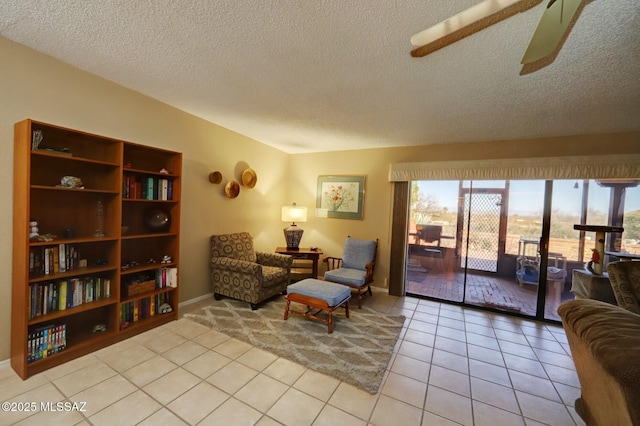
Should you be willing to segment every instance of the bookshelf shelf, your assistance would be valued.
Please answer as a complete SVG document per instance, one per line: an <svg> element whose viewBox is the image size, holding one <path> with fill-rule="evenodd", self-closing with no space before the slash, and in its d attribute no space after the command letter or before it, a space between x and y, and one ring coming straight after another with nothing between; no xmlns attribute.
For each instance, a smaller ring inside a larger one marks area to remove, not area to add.
<svg viewBox="0 0 640 426"><path fill-rule="evenodd" d="M77 157L73 156L68 156L56 154L51 153L47 151L36 150L32 150L32 154L33 158L43 157L47 159L44 161L55 161L70 162L89 163L93 165L101 165L108 166L114 168L119 168L120 164L117 162L105 161L88 158Z"/></svg>
<svg viewBox="0 0 640 426"><path fill-rule="evenodd" d="M15 123L14 131L13 246L11 366L24 379L32 375L173 320L177 319L181 180L182 154L30 120ZM169 226L161 232L146 227L145 215L151 209L162 209L171 218ZM127 297L127 287L134 281L149 276L156 276L164 281L155 289ZM129 191L145 182L149 199L131 199ZM37 221L38 234L48 236L45 241L29 239L33 221ZM70 181L84 188L63 186ZM166 274L171 276L172 287L167 285ZM135 265L123 271L122 265ZM157 259L157 263L147 263L151 259ZM171 262L160 263L163 258Z"/></svg>
<svg viewBox="0 0 640 426"><path fill-rule="evenodd" d="M32 185L31 189L39 190L52 191L71 192L94 193L112 195L117 195L120 193L117 191L107 190L91 189L83 188L85 189L74 188L70 188L50 186L36 185Z"/></svg>
<svg viewBox="0 0 640 426"><path fill-rule="evenodd" d="M66 244L94 243L102 242L107 241L117 241L118 239L114 237L92 237L90 238L83 238L61 239L57 239L53 241L30 241L29 244L31 247L44 246L61 243Z"/></svg>
<svg viewBox="0 0 640 426"><path fill-rule="evenodd" d="M117 300L113 297L110 298L92 302L87 302L76 307L50 313L35 317L28 322L29 325L36 325L44 323L84 312L90 310L117 303Z"/></svg>
<svg viewBox="0 0 640 426"><path fill-rule="evenodd" d="M54 273L39 275L34 276L28 280L29 284L35 284L48 281L54 281L66 278L73 277L79 277L98 274L104 272L114 271L118 269L113 266L100 266L88 267L71 270L72 271Z"/></svg>
<svg viewBox="0 0 640 426"><path fill-rule="evenodd" d="M162 289L157 289L153 291L133 296L129 297L123 297L122 299L122 303L132 302L138 300L147 298L161 294L173 291L173 288L160 288Z"/></svg>

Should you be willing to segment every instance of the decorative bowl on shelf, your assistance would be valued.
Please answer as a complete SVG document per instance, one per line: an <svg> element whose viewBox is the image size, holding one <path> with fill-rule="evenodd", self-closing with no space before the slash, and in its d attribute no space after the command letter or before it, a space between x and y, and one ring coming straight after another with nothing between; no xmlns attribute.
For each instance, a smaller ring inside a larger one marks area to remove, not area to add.
<svg viewBox="0 0 640 426"><path fill-rule="evenodd" d="M152 232L162 232L168 230L171 224L171 217L168 211L158 208L152 208L145 213L144 219L144 223L147 228Z"/></svg>

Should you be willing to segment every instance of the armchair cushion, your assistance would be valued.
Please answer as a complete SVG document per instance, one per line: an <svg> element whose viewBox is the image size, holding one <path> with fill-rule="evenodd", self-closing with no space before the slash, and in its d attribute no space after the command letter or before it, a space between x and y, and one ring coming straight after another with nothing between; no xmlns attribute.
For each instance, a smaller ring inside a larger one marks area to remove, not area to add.
<svg viewBox="0 0 640 426"><path fill-rule="evenodd" d="M211 241L211 257L224 257L256 263L256 254L254 250L253 241L251 235L246 232L212 236Z"/></svg>
<svg viewBox="0 0 640 426"><path fill-rule="evenodd" d="M346 239L343 251L342 264L342 268L356 269L357 270L366 271L366 264L372 262L375 256L377 245L377 241L373 240L360 240L350 237Z"/></svg>
<svg viewBox="0 0 640 426"><path fill-rule="evenodd" d="M363 270L347 268L342 267L337 269L331 270L326 272L324 276L325 280L338 283L354 286L361 287L365 285L366 281L366 272Z"/></svg>

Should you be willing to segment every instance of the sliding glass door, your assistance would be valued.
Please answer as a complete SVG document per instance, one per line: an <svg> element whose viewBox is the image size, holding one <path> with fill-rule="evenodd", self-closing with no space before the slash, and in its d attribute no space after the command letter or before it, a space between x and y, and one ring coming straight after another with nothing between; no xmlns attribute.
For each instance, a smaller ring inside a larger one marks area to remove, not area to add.
<svg viewBox="0 0 640 426"><path fill-rule="evenodd" d="M576 224L625 226L624 235L608 234L606 262L640 253L640 190L637 181L553 180L518 180L514 181L417 181L411 183L410 217L404 291L408 294L483 307L551 320L559 320L556 310L560 303L574 297L571 288L572 269L582 269L591 256L594 235L574 230Z"/></svg>

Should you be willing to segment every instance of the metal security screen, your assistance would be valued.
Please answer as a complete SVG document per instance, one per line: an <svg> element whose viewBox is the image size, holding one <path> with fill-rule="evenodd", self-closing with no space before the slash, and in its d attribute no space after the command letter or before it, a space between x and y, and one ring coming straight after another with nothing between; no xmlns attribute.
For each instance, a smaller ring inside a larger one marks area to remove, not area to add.
<svg viewBox="0 0 640 426"><path fill-rule="evenodd" d="M491 272L497 272L500 216L502 200L502 195L493 193L481 193L475 192L464 194L464 210L463 235L468 236L468 243L463 246L461 261L461 266L476 270Z"/></svg>

